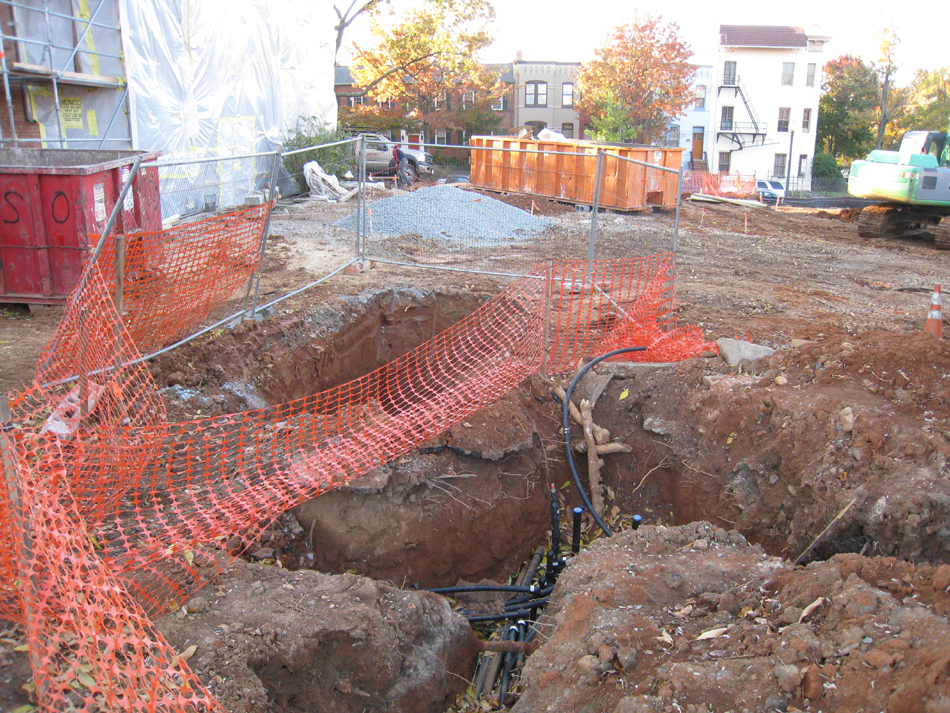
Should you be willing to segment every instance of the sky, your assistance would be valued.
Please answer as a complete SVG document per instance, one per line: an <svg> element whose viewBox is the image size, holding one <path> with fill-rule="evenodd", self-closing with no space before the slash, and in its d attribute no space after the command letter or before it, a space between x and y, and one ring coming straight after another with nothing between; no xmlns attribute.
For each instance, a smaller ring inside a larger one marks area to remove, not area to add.
<svg viewBox="0 0 950 713"><path fill-rule="evenodd" d="M830 38L822 56L825 61L849 52L870 61L877 58L877 31L891 26L901 39L897 57L901 68L897 78L900 84L910 83L917 68L932 69L950 65L950 56L942 49L941 22L925 22L924 3L913 4L914 12L897 15L894 1L872 0L843 2L839 0L811 0L723 3L719 9L707 0L682 0L666 4L641 0L549 0L542 2L496 0L495 43L485 52L484 60L490 62L511 62L519 49L526 61L582 62L591 58L606 34L635 12L657 15L680 26L680 35L694 50L694 62L711 65L715 58L719 24L755 24L815 27ZM366 24L361 18L345 38L345 44L355 39L369 44ZM391 0L398 8L410 0Z"/></svg>

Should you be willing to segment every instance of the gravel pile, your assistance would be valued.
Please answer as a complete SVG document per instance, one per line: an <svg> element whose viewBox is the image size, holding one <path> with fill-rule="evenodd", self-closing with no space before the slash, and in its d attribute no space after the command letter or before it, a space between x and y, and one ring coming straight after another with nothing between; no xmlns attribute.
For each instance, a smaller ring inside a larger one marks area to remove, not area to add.
<svg viewBox="0 0 950 713"><path fill-rule="evenodd" d="M528 236L543 232L549 226L549 221L484 195L451 186L434 186L401 193L370 203L370 234L388 236L415 235L428 240L460 245L512 243L522 236ZM334 223L339 227L351 230L356 230L356 212Z"/></svg>

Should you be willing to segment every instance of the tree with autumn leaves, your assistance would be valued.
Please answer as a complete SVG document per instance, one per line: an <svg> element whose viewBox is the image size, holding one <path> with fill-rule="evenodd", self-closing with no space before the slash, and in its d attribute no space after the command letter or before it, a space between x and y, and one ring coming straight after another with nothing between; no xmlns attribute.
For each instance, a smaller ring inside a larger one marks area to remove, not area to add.
<svg viewBox="0 0 950 713"><path fill-rule="evenodd" d="M486 0L422 0L406 12L397 16L391 8L385 13L376 6L370 16L370 30L375 40L373 47L363 48L354 44L352 74L360 94L376 101L373 106L356 107L351 110L356 116L347 117L347 123L358 123L361 118L399 118L405 126L407 117L428 135L434 128L464 128L469 131L496 120L489 107L506 89L498 82L499 70L479 61L481 53L493 40L490 30L494 17L494 7Z"/></svg>
<svg viewBox="0 0 950 713"><path fill-rule="evenodd" d="M577 104L578 111L590 117L592 135L599 140L653 144L660 138L669 122L679 116L696 97L692 83L696 68L688 62L692 50L678 36L679 27L674 23L663 23L662 18L649 15L643 18L635 17L615 29L602 47L595 51L595 58L582 66L578 79L580 98Z"/></svg>

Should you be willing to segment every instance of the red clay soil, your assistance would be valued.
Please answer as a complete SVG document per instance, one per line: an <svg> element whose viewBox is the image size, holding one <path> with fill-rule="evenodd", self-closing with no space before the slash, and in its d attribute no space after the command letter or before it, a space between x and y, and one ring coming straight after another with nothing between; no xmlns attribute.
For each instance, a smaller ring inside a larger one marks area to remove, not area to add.
<svg viewBox="0 0 950 713"><path fill-rule="evenodd" d="M839 711L950 712L950 664L947 591L950 585L950 488L946 476L950 442L950 347L921 331L934 283L946 279L946 256L924 239L869 241L859 238L849 215L831 220L803 211L684 205L676 294L682 322L699 325L709 338L742 336L778 349L771 357L729 368L718 356L651 370L598 368L613 377L594 407L594 420L634 452L604 456L608 520L619 527L635 512L644 516L643 529L597 540L568 567L554 594L540 649L529 657L523 680L514 685L518 711ZM153 363L153 373L175 419L304 395L373 368L454 321L502 286L498 278L401 272L384 266L284 302L270 319L210 335ZM415 453L376 494L406 518L412 504L475 514L478 501L491 502L503 473L515 473L523 484L534 471L540 493L556 484L564 509L575 504L558 443L558 414L544 382L536 378L510 396L518 411L478 414L440 441L441 453ZM262 293L275 294L313 278L311 256L336 250L330 223L343 209L310 204L308 213L274 219L275 251L268 259ZM666 241L673 216L605 216L598 245L606 254L622 255ZM311 534L284 517L262 542L241 544L273 566L306 567L315 551ZM0 642L0 706L23 702L24 655L13 650L19 637L13 629ZM512 488L512 498L523 497L530 514L500 518L494 537L502 541L542 529L547 501ZM532 443L493 462L500 420L524 419ZM334 571L351 569L406 585L420 578L337 552ZM1 323L2 338L36 342L48 324L17 314ZM436 551L440 540L464 541L466 528L434 529L413 547ZM333 710L388 710L344 693ZM456 483L445 474L470 474L462 491L434 492L431 482ZM485 544L482 535L450 548L459 559ZM29 380L29 370L15 367L4 372L5 388ZM584 217L564 209L557 229L572 230ZM165 630L185 639L192 620L180 617ZM272 600L257 590L241 594L266 609ZM263 710L291 710L271 691ZM352 504L373 494L353 492L340 512L357 513ZM213 691L225 668L202 669ZM457 710L480 710L485 703L461 698ZM448 281L456 284L444 302L433 296ZM521 563L515 561L492 574L501 580ZM405 549L411 527L389 543ZM402 312L408 318L387 331L387 319Z"/></svg>

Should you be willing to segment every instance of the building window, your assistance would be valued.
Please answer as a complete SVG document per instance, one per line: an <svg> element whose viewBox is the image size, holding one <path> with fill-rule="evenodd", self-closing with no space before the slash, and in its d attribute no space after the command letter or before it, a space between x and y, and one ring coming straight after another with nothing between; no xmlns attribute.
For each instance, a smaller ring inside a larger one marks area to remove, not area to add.
<svg viewBox="0 0 950 713"><path fill-rule="evenodd" d="M451 108L450 94L443 92L435 96L434 103L434 108L437 110L450 110Z"/></svg>
<svg viewBox="0 0 950 713"><path fill-rule="evenodd" d="M561 127L561 132L564 137L570 139L574 138L574 123L563 123Z"/></svg>
<svg viewBox="0 0 950 713"><path fill-rule="evenodd" d="M723 86L735 86L737 83L737 73L736 75L737 65L736 61L726 61L724 63Z"/></svg>
<svg viewBox="0 0 950 713"><path fill-rule="evenodd" d="M789 132L790 116L791 108L780 108L779 112L777 130L779 132Z"/></svg>
<svg viewBox="0 0 950 713"><path fill-rule="evenodd" d="M541 131L546 128L546 122L542 121L528 121L525 125L531 128L533 132L533 136L536 138Z"/></svg>
<svg viewBox="0 0 950 713"><path fill-rule="evenodd" d="M816 71L816 64L814 63L807 64L806 85L808 87L815 87Z"/></svg>
<svg viewBox="0 0 950 713"><path fill-rule="evenodd" d="M723 106L721 110L721 130L726 131L731 131L733 128L733 123L734 107L730 106Z"/></svg>
<svg viewBox="0 0 950 713"><path fill-rule="evenodd" d="M781 154L775 154L774 160L773 173L773 178L784 178L786 174L787 155L783 153Z"/></svg>
<svg viewBox="0 0 950 713"><path fill-rule="evenodd" d="M706 108L706 86L698 86L696 90L695 100L693 109L702 110Z"/></svg>
<svg viewBox="0 0 950 713"><path fill-rule="evenodd" d="M436 129L435 136L435 143L441 145L448 145L448 133L446 129Z"/></svg>
<svg viewBox="0 0 950 713"><path fill-rule="evenodd" d="M532 81L525 84L525 107L547 107L547 83L542 81Z"/></svg>
<svg viewBox="0 0 950 713"><path fill-rule="evenodd" d="M359 106L364 104L364 96L358 96L356 97L350 97L349 105L352 107Z"/></svg>
<svg viewBox="0 0 950 713"><path fill-rule="evenodd" d="M729 173L731 169L731 152L719 152L718 157L718 169L719 173Z"/></svg>
<svg viewBox="0 0 950 713"><path fill-rule="evenodd" d="M799 156L798 175L799 178L804 178L806 174L807 167L808 155L803 154Z"/></svg>
<svg viewBox="0 0 950 713"><path fill-rule="evenodd" d="M466 132L464 131L458 131L457 135L458 137L458 145L467 145L468 140Z"/></svg>
<svg viewBox="0 0 950 713"><path fill-rule="evenodd" d="M475 101L475 91L473 90L462 92L461 102L463 110L468 108L474 105Z"/></svg>
<svg viewBox="0 0 950 713"><path fill-rule="evenodd" d="M494 100L491 105L491 110L496 111L505 111L507 107L506 106L506 97L502 96Z"/></svg>
<svg viewBox="0 0 950 713"><path fill-rule="evenodd" d="M672 147L676 147L679 145L680 133L680 127L677 125L670 125L667 130L667 146Z"/></svg>
<svg viewBox="0 0 950 713"><path fill-rule="evenodd" d="M802 133L809 133L810 131L811 118L812 108L806 108L803 110L802 129Z"/></svg>
<svg viewBox="0 0 950 713"><path fill-rule="evenodd" d="M781 86L792 86L794 78L794 70L795 66L794 63L783 63L782 68Z"/></svg>
<svg viewBox="0 0 950 713"><path fill-rule="evenodd" d="M564 83L562 86L562 108L569 108L574 106L574 83Z"/></svg>

